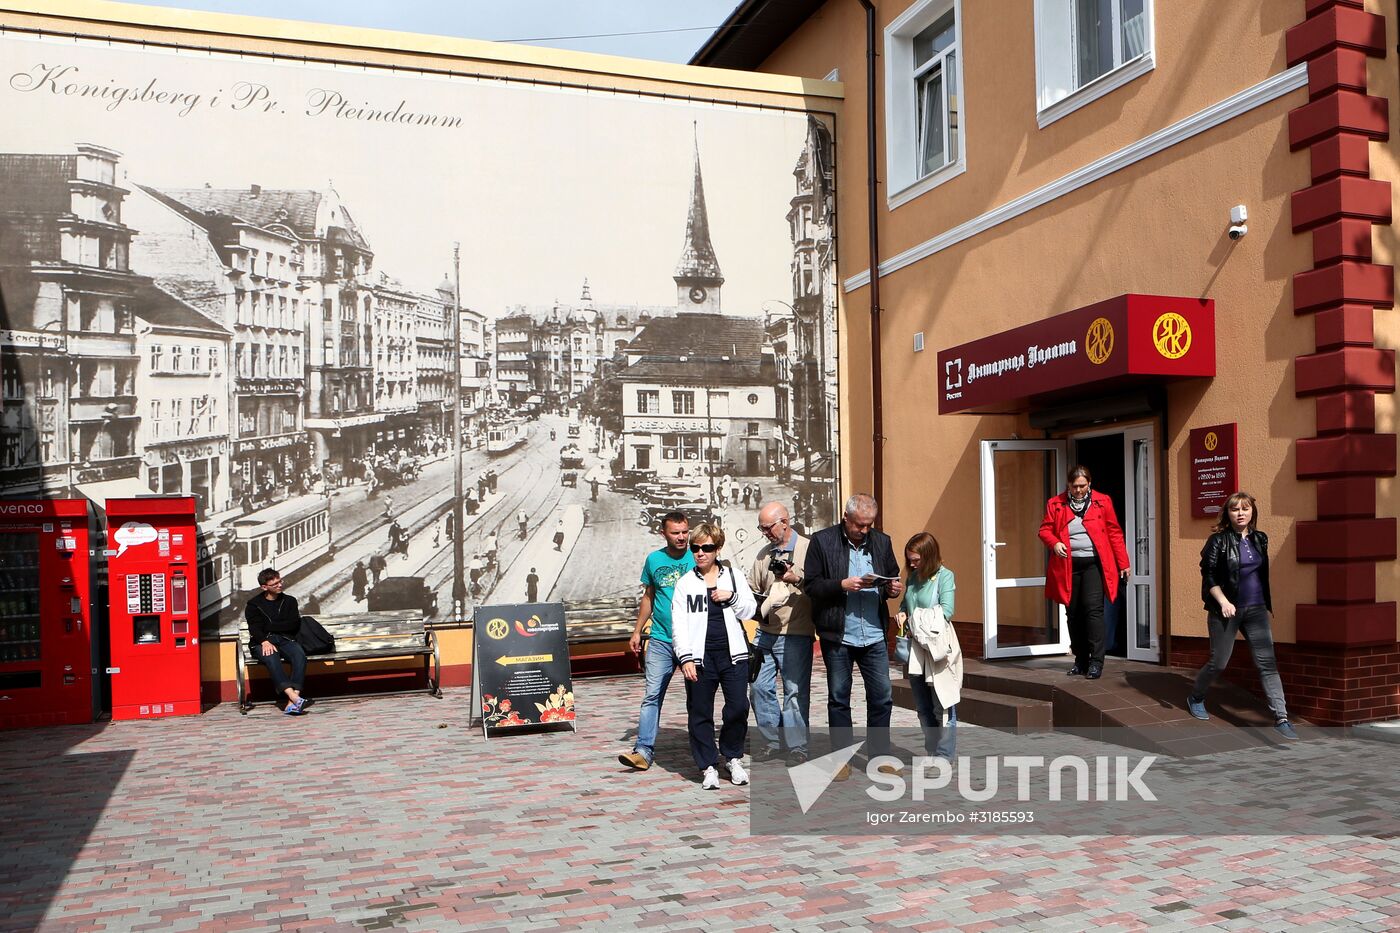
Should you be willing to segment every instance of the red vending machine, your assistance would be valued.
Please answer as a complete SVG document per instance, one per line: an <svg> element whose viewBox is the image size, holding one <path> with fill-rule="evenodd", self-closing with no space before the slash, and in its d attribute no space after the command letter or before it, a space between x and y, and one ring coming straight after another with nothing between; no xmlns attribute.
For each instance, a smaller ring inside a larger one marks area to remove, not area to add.
<svg viewBox="0 0 1400 933"><path fill-rule="evenodd" d="M94 719L94 664L90 606L91 588L88 503L80 499L0 500L0 728L86 723Z"/></svg>
<svg viewBox="0 0 1400 933"><path fill-rule="evenodd" d="M199 599L197 594L195 501L192 497L149 497L105 500L108 523L109 637L112 719L117 720L200 713Z"/></svg>

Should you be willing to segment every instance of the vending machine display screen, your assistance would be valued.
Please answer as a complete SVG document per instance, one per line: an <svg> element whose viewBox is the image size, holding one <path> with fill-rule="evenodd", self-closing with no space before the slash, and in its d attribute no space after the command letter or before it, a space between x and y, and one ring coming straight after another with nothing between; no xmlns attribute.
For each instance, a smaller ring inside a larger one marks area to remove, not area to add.
<svg viewBox="0 0 1400 933"><path fill-rule="evenodd" d="M0 535L0 663L18 663L41 660L41 649L39 602L39 537L36 531Z"/></svg>

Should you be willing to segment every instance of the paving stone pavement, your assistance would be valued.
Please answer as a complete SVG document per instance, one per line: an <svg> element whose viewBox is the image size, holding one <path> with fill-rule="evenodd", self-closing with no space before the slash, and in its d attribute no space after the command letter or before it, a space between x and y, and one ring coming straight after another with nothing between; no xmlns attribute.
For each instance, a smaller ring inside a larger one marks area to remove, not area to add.
<svg viewBox="0 0 1400 933"><path fill-rule="evenodd" d="M299 719L265 706L242 718L230 703L198 717L0 733L0 930L500 930L628 928L667 930L1058 929L1390 930L1400 927L1400 841L1343 837L1171 837L958 836L756 837L748 834L748 787L701 792L685 741L683 689L674 683L664 712L657 766L643 774L624 772L615 755L629 749L642 682L634 677L582 680L575 685L580 731L485 739L468 727L468 691L321 703ZM813 715L826 722L820 663L814 677ZM896 709L895 727L916 726L912 712Z"/></svg>

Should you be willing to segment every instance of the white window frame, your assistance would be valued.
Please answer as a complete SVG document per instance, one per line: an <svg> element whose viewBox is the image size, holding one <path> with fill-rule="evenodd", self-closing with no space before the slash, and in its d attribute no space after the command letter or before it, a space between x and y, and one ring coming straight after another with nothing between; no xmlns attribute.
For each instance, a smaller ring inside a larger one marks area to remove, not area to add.
<svg viewBox="0 0 1400 933"><path fill-rule="evenodd" d="M1144 52L1094 79L1075 88L1078 57L1074 34L1074 0L1035 0L1034 9L1036 44L1036 82L1037 123L1041 129L1155 69L1155 0L1143 0L1145 23ZM1121 42L1121 28L1117 24L1112 31L1116 42Z"/></svg>
<svg viewBox="0 0 1400 933"><path fill-rule="evenodd" d="M967 95L964 81L963 0L923 0L914 4L885 28L885 99L887 206L891 211L966 172L967 134ZM958 153L955 159L925 176L918 175L917 98L914 74L913 39L951 9L954 15L956 36L953 47L956 52L955 64L951 71L955 78L958 101Z"/></svg>

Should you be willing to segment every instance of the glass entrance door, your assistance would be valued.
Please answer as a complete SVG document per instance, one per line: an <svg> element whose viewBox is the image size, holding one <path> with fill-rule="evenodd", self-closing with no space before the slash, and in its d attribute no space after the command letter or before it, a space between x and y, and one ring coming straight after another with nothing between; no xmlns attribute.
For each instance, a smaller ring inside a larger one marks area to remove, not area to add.
<svg viewBox="0 0 1400 933"><path fill-rule="evenodd" d="M1067 442L1060 440L989 440L981 442L981 477L984 629L984 657L991 659L1066 654L1070 643L1063 608L1045 599L1047 551L1037 535L1047 500L1065 486Z"/></svg>
<svg viewBox="0 0 1400 933"><path fill-rule="evenodd" d="M1127 655L1128 659L1155 662L1160 659L1156 602L1156 541L1157 501L1154 434L1152 424L1129 427L1123 434L1126 477L1125 513L1123 527L1131 564L1127 596Z"/></svg>

